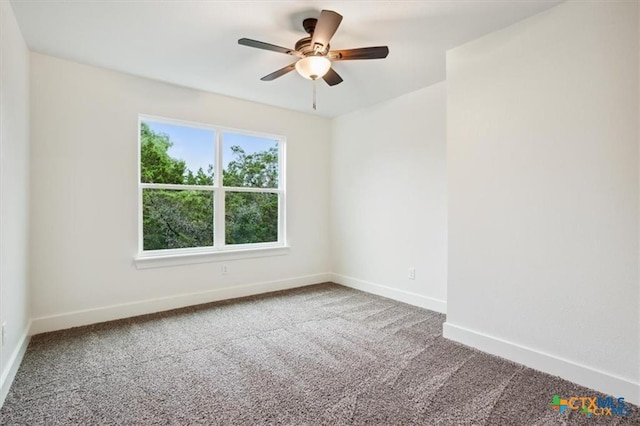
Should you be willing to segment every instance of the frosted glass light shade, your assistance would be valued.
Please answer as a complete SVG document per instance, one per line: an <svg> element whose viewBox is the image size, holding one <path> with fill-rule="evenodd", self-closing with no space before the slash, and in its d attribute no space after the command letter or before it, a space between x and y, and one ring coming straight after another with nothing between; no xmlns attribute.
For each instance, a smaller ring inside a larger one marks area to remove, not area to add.
<svg viewBox="0 0 640 426"><path fill-rule="evenodd" d="M295 67L300 75L307 79L314 80L322 77L328 72L331 67L331 62L326 57L320 56L309 56L304 58L303 58L296 62Z"/></svg>

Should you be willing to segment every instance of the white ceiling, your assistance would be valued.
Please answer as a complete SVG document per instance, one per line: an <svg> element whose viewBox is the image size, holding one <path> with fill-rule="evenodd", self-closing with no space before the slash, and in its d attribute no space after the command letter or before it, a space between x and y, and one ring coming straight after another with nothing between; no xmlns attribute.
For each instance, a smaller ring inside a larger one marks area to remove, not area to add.
<svg viewBox="0 0 640 426"><path fill-rule="evenodd" d="M518 0L360 1L182 1L118 0L48 1L12 0L14 11L23 34L31 50L76 61L198 89L276 106L333 117L445 80L445 51L559 4L560 0ZM295 61L291 56L237 45L237 39L246 37L290 48L306 34L301 25L304 18L318 16L321 9L333 10L345 16L331 43L333 50L382 45L389 45L390 55L384 60L335 62L334 68L345 80L334 88L318 81L318 111L311 110L312 83L293 72L271 82L261 82L259 78Z"/></svg>

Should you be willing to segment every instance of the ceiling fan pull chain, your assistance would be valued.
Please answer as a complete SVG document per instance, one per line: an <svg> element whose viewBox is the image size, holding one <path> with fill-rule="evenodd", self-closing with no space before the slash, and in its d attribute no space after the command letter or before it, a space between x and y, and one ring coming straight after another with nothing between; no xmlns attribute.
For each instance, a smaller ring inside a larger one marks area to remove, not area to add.
<svg viewBox="0 0 640 426"><path fill-rule="evenodd" d="M316 80L318 79L314 79L313 82L313 109L316 110L317 110L316 105L316 99L317 95L316 88Z"/></svg>

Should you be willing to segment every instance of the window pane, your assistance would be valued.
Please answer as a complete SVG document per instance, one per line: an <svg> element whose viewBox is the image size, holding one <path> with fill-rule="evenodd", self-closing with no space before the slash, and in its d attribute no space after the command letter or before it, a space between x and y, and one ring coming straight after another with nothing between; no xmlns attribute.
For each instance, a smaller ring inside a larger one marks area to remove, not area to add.
<svg viewBox="0 0 640 426"><path fill-rule="evenodd" d="M278 155L278 141L271 139L234 133L223 133L223 163L224 167L223 182L224 186L233 187L251 187L278 188Z"/></svg>
<svg viewBox="0 0 640 426"><path fill-rule="evenodd" d="M213 246L213 191L174 190L156 189L143 189L143 250L155 250L209 246Z"/></svg>
<svg viewBox="0 0 640 426"><path fill-rule="evenodd" d="M274 242L278 241L278 194L270 193L227 192L225 198L226 213L225 218L226 222L226 244L246 244L251 243Z"/></svg>
<svg viewBox="0 0 640 426"><path fill-rule="evenodd" d="M141 183L155 183L201 185L213 185L213 174L215 134L213 130L147 121L142 121L140 129L141 145Z"/></svg>

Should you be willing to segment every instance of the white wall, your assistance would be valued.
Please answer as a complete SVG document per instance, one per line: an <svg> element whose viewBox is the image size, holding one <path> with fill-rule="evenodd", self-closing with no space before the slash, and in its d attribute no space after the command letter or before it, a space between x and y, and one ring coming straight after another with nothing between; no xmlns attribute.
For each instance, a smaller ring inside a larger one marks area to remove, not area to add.
<svg viewBox="0 0 640 426"><path fill-rule="evenodd" d="M446 310L446 266L447 238L445 152L445 124L446 86L443 82L337 118L333 122L331 164L332 258L334 281L442 312ZM415 280L408 280L408 270L412 266L416 271Z"/></svg>
<svg viewBox="0 0 640 426"><path fill-rule="evenodd" d="M29 53L16 22L10 3L2 1L0 5L0 203L0 323L6 322L5 341L0 350L0 407L5 396L21 357L21 352L25 349L29 318L27 253L28 249L29 153Z"/></svg>
<svg viewBox="0 0 640 426"><path fill-rule="evenodd" d="M640 402L638 251L638 7L636 2L570 2L451 51L447 54L448 110L449 285L446 336L594 388Z"/></svg>
<svg viewBox="0 0 640 426"><path fill-rule="evenodd" d="M33 332L42 331L251 293L324 281L329 278L328 184L330 123L325 119L240 100L178 87L33 53L31 57L32 204L31 221L33 235L31 257ZM137 127L138 113L142 113L287 136L288 239L291 246L289 255L227 262L229 274L222 276L220 262L137 270L133 261L137 251ZM250 287L241 287L265 282L269 284ZM170 298L135 304L159 298Z"/></svg>

